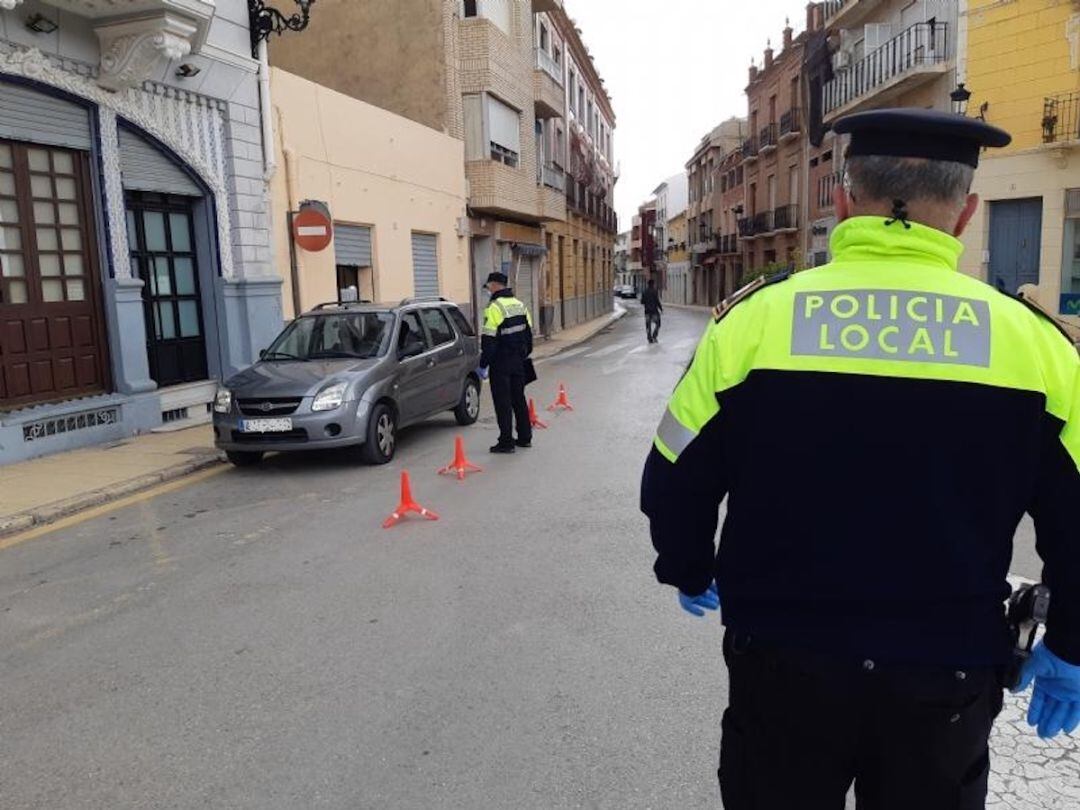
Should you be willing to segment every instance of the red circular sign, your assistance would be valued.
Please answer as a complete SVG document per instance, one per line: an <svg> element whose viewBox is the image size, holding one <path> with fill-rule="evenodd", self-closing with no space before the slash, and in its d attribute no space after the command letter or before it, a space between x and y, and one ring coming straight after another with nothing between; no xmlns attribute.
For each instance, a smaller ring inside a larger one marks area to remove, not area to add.
<svg viewBox="0 0 1080 810"><path fill-rule="evenodd" d="M305 251L314 252L322 251L331 244L333 236L333 229L332 222L328 215L316 207L305 207L293 218L293 236L297 245Z"/></svg>

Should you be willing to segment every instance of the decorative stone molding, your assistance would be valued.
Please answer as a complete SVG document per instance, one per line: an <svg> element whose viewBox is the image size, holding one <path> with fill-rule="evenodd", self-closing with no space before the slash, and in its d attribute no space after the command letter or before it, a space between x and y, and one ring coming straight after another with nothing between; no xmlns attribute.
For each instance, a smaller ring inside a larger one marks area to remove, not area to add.
<svg viewBox="0 0 1080 810"><path fill-rule="evenodd" d="M22 0L0 0L0 10L8 11L13 10L24 1Z"/></svg>
<svg viewBox="0 0 1080 810"><path fill-rule="evenodd" d="M123 191L119 186L119 157L115 117L120 116L145 131L165 145L198 174L215 198L221 275L227 279L235 277L232 231L229 212L225 149L225 103L192 93L149 82L141 88L129 88L116 92L106 91L90 76L67 69L35 48L14 47L6 52L0 45L0 73L30 79L89 100L99 106L99 122L102 126L101 153L106 169L106 193L112 230L110 246L117 277L130 276L124 229ZM110 177L115 178L116 186L110 190Z"/></svg>
<svg viewBox="0 0 1080 810"><path fill-rule="evenodd" d="M99 83L108 90L116 91L137 85L149 77L160 62L181 59L192 52L192 40L198 26L181 17L167 13L150 18L97 26L95 30L101 45L101 57Z"/></svg>

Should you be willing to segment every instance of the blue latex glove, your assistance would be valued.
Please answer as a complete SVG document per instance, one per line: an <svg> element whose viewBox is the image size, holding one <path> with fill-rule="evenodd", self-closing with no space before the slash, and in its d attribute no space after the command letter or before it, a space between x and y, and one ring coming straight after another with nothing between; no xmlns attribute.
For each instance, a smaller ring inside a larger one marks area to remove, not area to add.
<svg viewBox="0 0 1080 810"><path fill-rule="evenodd" d="M696 596L689 596L680 591L678 595L679 605L687 612L698 617L703 617L706 610L715 611L720 607L720 601L717 587L714 581L705 592Z"/></svg>
<svg viewBox="0 0 1080 810"><path fill-rule="evenodd" d="M481 380L487 380L489 377L489 369L485 367L480 367L477 371L478 375Z"/></svg>
<svg viewBox="0 0 1080 810"><path fill-rule="evenodd" d="M1037 728L1039 737L1046 739L1052 738L1062 731L1070 735L1080 724L1080 666L1070 664L1056 656L1043 642L1038 642L1022 671L1020 684L1013 693L1024 692L1034 680L1034 687L1027 718L1028 725Z"/></svg>

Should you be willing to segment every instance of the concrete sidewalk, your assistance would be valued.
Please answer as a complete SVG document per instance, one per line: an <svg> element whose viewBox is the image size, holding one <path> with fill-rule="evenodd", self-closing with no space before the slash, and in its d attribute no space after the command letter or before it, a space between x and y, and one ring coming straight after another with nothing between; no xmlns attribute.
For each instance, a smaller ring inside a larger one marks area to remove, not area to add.
<svg viewBox="0 0 1080 810"><path fill-rule="evenodd" d="M0 537L34 528L222 463L222 454L214 448L211 426L204 425L174 432L146 434L112 444L78 450L0 467ZM549 358L590 339L626 314L626 310L618 305L613 313L567 330L548 340L538 342L533 356L538 360Z"/></svg>
<svg viewBox="0 0 1080 810"><path fill-rule="evenodd" d="M153 433L106 445L78 450L0 467L0 537L41 525L221 463L221 454L213 447L212 430L209 424L173 432Z"/></svg>
<svg viewBox="0 0 1080 810"><path fill-rule="evenodd" d="M616 302L613 312L588 322L560 332L551 338L541 341L537 341L533 353L533 359L538 361L549 358L589 340L627 314L627 309Z"/></svg>

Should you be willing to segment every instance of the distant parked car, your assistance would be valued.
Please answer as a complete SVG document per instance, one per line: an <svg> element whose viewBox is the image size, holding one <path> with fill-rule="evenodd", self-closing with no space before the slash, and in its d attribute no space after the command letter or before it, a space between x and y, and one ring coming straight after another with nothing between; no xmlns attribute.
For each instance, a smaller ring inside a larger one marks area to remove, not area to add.
<svg viewBox="0 0 1080 810"><path fill-rule="evenodd" d="M216 444L235 466L256 465L266 452L352 447L369 463L384 464L394 457L399 429L451 410L461 426L475 423L480 407L479 348L473 327L457 306L442 299L408 299L397 305L350 303L322 305L291 322L254 365L227 380L218 390L213 417Z"/></svg>
<svg viewBox="0 0 1080 810"><path fill-rule="evenodd" d="M625 299L629 298L632 299L637 299L637 293L635 289L632 285L621 285L616 287L615 293L617 297Z"/></svg>

